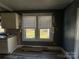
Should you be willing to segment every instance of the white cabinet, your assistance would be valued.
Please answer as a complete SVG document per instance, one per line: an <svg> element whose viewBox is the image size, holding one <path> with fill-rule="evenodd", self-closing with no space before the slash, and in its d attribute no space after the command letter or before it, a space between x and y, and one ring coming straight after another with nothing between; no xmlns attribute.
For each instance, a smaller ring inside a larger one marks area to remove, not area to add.
<svg viewBox="0 0 79 59"><path fill-rule="evenodd" d="M17 47L17 40L16 36L11 36L13 37L10 37L6 39L0 40L0 54L11 54Z"/></svg>
<svg viewBox="0 0 79 59"><path fill-rule="evenodd" d="M18 29L19 27L20 19L20 15L19 15L16 13L1 13L1 15L2 27L8 29Z"/></svg>
<svg viewBox="0 0 79 59"><path fill-rule="evenodd" d="M14 36L12 37L7 39L8 51L8 53L12 53L17 47L17 40L16 36Z"/></svg>

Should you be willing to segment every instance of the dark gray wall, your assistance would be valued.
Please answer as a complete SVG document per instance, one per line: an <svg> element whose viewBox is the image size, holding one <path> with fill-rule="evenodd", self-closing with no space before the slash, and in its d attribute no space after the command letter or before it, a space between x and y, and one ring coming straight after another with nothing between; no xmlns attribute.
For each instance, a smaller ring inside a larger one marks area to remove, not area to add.
<svg viewBox="0 0 79 59"><path fill-rule="evenodd" d="M65 13L64 24L64 36L63 47L66 51L70 53L70 54L73 54L75 48L75 44L76 38L75 40L76 27L76 22L77 18L76 20L77 14L77 9L79 2L79 1L75 1L65 9ZM73 56L74 55L72 55L72 56Z"/></svg>
<svg viewBox="0 0 79 59"><path fill-rule="evenodd" d="M64 24L63 26L64 18L64 10L62 10L58 12L55 12L55 25L56 23L55 28L54 41L55 42L57 46L61 46L62 47L63 40L62 42L63 38L63 30Z"/></svg>
<svg viewBox="0 0 79 59"><path fill-rule="evenodd" d="M75 40L75 31L76 27L75 29L76 25L76 9L74 4L72 4L72 5L68 7L65 11L65 15L64 26L64 48L68 51L73 51L74 50L74 46L75 42L74 44Z"/></svg>

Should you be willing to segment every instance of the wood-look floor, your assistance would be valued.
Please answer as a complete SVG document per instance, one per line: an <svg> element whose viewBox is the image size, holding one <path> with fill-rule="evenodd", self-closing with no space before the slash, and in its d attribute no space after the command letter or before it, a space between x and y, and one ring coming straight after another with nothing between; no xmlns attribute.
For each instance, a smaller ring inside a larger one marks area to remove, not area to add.
<svg viewBox="0 0 79 59"><path fill-rule="evenodd" d="M23 51L19 49L17 49L13 54L7 55L0 55L0 59L67 59L65 55L66 54L62 54L64 53L60 50L56 51L56 50L51 52L47 51L48 52L44 51L35 52L31 51L32 52L28 51L30 52L26 51Z"/></svg>

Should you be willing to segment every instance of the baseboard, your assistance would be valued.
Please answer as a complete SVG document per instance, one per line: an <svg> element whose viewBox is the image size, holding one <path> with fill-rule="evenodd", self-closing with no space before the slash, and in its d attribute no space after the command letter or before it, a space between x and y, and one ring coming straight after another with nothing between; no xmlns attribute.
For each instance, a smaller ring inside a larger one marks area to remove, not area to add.
<svg viewBox="0 0 79 59"><path fill-rule="evenodd" d="M17 45L16 49L22 47L24 45Z"/></svg>
<svg viewBox="0 0 79 59"><path fill-rule="evenodd" d="M13 51L8 53L11 54L18 48L22 47L22 45L18 45L14 48L16 49L11 50Z"/></svg>
<svg viewBox="0 0 79 59"><path fill-rule="evenodd" d="M49 48L60 49L60 47L56 46L41 46L29 45L20 45L20 47L24 46L33 47L45 47Z"/></svg>

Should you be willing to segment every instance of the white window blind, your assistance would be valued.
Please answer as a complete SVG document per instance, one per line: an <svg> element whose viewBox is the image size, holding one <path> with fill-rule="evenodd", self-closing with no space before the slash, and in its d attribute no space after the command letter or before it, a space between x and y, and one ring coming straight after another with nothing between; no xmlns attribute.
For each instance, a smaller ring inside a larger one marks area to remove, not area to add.
<svg viewBox="0 0 79 59"><path fill-rule="evenodd" d="M22 22L22 28L36 28L36 16L23 16L23 20L22 18L23 22L22 20L23 24Z"/></svg>
<svg viewBox="0 0 79 59"><path fill-rule="evenodd" d="M39 30L41 28L51 28L52 24L52 16L38 16L38 26Z"/></svg>

